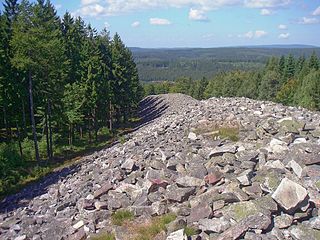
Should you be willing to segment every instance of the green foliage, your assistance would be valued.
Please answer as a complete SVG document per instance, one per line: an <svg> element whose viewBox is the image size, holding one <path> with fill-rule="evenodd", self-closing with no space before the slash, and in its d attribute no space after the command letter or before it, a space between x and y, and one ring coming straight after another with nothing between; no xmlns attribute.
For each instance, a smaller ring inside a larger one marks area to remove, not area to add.
<svg viewBox="0 0 320 240"><path fill-rule="evenodd" d="M204 99L212 97L246 97L254 99L276 101L288 105L297 105L314 110L320 110L320 101L319 66L319 60L315 52L307 59L303 57L296 59L291 54L287 57L283 56L280 58L273 57L268 60L264 68L259 71L254 72L246 71L234 71L221 73L208 80L204 78L200 80L193 80L187 77L179 78L174 82L170 83L166 82L149 83L144 85L146 96L150 93L155 94L174 92L184 93L192 96L197 99ZM232 137L235 141L237 137Z"/></svg>
<svg viewBox="0 0 320 240"><path fill-rule="evenodd" d="M196 235L198 233L197 229L196 229L192 227L188 227L188 226L184 228L184 233L188 236L186 237L190 237Z"/></svg>
<svg viewBox="0 0 320 240"><path fill-rule="evenodd" d="M127 210L119 210L113 214L111 218L112 219L112 223L115 225L121 226L122 225L127 221L130 221L134 219L134 214L131 212Z"/></svg>
<svg viewBox="0 0 320 240"><path fill-rule="evenodd" d="M224 139L228 139L232 141L237 142L239 139L239 128L235 127L220 127L220 128L213 130L218 132L214 134L213 135L214 138Z"/></svg>
<svg viewBox="0 0 320 240"><path fill-rule="evenodd" d="M103 234L96 235L90 238L92 240L114 240L116 239L114 235L115 234L109 233L101 233Z"/></svg>

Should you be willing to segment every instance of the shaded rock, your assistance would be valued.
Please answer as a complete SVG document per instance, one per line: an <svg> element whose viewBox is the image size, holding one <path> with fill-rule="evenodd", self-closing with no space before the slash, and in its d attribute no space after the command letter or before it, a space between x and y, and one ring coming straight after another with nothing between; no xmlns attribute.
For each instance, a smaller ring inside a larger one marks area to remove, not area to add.
<svg viewBox="0 0 320 240"><path fill-rule="evenodd" d="M188 199L190 195L194 194L195 190L195 188L180 188L175 185L171 185L167 187L167 190L165 195L168 200L171 201L176 202L180 202L180 203L187 200Z"/></svg>
<svg viewBox="0 0 320 240"><path fill-rule="evenodd" d="M302 168L296 161L292 160L286 165L287 168L292 169L295 174L300 178L302 177L302 173L303 169Z"/></svg>
<svg viewBox="0 0 320 240"><path fill-rule="evenodd" d="M206 176L205 177L204 179L206 183L213 185L220 181L222 179L223 175L220 171L213 171Z"/></svg>
<svg viewBox="0 0 320 240"><path fill-rule="evenodd" d="M303 202L306 198L308 194L305 188L304 188L300 185L292 181L287 178L284 178L281 182L276 191L272 194L272 198L283 208L287 211L290 212L294 211L295 209L299 208L299 204Z"/></svg>
<svg viewBox="0 0 320 240"><path fill-rule="evenodd" d="M286 228L290 227L293 221L293 217L287 214L283 214L279 216L276 216L274 219L275 228L276 227L280 229Z"/></svg>

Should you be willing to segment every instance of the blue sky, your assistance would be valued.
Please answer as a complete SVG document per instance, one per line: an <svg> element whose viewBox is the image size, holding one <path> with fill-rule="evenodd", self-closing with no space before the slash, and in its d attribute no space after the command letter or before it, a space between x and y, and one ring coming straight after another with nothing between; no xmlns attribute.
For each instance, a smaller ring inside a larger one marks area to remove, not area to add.
<svg viewBox="0 0 320 240"><path fill-rule="evenodd" d="M112 34L118 32L126 44L131 47L214 47L248 45L283 44L307 44L320 46L320 0L74 0L70 1L52 0L53 4L57 7L59 15L63 15L67 10L75 15L79 15L99 30L106 26Z"/></svg>

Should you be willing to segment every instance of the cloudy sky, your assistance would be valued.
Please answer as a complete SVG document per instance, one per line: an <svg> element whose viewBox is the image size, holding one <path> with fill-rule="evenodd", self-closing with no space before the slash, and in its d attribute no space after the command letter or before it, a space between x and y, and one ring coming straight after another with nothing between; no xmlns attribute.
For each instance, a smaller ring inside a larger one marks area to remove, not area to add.
<svg viewBox="0 0 320 240"><path fill-rule="evenodd" d="M61 16L67 11L75 15L79 15L99 30L106 26L112 34L118 31L127 46L134 47L208 47L274 44L308 44L320 46L320 0L74 0L70 1L52 0Z"/></svg>

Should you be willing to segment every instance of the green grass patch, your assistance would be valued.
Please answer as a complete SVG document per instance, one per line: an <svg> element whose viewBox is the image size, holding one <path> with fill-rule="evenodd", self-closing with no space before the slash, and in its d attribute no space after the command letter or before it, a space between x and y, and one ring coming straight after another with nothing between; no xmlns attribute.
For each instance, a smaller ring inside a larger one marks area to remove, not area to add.
<svg viewBox="0 0 320 240"><path fill-rule="evenodd" d="M184 233L188 236L186 237L190 237L195 235L199 232L196 231L198 230L192 227L188 227L188 226L184 228Z"/></svg>
<svg viewBox="0 0 320 240"><path fill-rule="evenodd" d="M116 240L115 235L111 233L102 233L91 237L90 239L93 240Z"/></svg>
<svg viewBox="0 0 320 240"><path fill-rule="evenodd" d="M163 231L166 231L166 225L170 223L176 219L176 215L172 214L168 214L152 219L150 223L144 226L138 227L137 230L137 236L133 239L136 240L150 240L154 239L157 235Z"/></svg>
<svg viewBox="0 0 320 240"><path fill-rule="evenodd" d="M113 214L111 218L112 219L112 223L115 225L121 226L122 225L127 221L130 221L134 219L134 214L131 212L127 210L119 210Z"/></svg>
<svg viewBox="0 0 320 240"><path fill-rule="evenodd" d="M214 138L227 139L232 141L235 142L239 141L239 128L231 127L223 127L216 129L217 133L213 134L213 136Z"/></svg>

